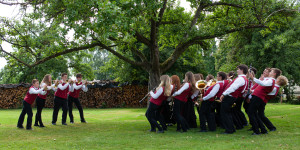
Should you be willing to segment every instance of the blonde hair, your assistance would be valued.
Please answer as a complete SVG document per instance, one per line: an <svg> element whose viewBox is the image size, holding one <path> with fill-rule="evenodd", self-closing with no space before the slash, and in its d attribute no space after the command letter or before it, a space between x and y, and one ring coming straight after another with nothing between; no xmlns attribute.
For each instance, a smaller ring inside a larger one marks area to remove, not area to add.
<svg viewBox="0 0 300 150"><path fill-rule="evenodd" d="M277 81L279 86L282 87L282 86L286 86L288 82L288 80L284 75L283 77L282 75L278 77L276 81Z"/></svg>
<svg viewBox="0 0 300 150"><path fill-rule="evenodd" d="M194 74L193 73L189 71L189 73L188 71L185 75L185 82L192 84L191 85L191 91L193 94L196 89L195 85L195 81Z"/></svg>
<svg viewBox="0 0 300 150"><path fill-rule="evenodd" d="M52 76L50 74L46 74L43 79L41 83L45 83L48 87L49 86L51 85L49 77Z"/></svg>
<svg viewBox="0 0 300 150"><path fill-rule="evenodd" d="M164 87L164 96L170 96L172 91L170 90L172 90L171 87L170 77L167 75L162 75L160 78L161 82L157 88L155 89L157 90L162 87Z"/></svg>

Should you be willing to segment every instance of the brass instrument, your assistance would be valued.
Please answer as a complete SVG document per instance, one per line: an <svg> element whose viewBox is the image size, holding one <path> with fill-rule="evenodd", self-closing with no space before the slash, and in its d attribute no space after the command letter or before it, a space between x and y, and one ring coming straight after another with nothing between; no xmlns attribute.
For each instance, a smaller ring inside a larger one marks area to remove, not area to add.
<svg viewBox="0 0 300 150"><path fill-rule="evenodd" d="M206 88L207 84L208 83L204 80L198 80L195 85L197 89L201 90Z"/></svg>

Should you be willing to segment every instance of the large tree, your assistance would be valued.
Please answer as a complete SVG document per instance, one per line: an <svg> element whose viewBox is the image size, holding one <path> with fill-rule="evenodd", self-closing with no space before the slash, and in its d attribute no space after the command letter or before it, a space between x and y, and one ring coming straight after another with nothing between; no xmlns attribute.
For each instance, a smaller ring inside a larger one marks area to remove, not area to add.
<svg viewBox="0 0 300 150"><path fill-rule="evenodd" d="M150 85L150 89L158 84L160 75L170 69L180 56L193 45L199 45L203 48L207 47L207 40L222 36L231 33L248 29L259 28L267 28L274 23L274 17L282 17L281 13L290 12L286 1L266 0L222 0L218 1L210 0L189 0L191 7L194 12L187 12L174 0L64 0L25 0L25 2L20 4L23 10L29 9L23 16L21 20L10 20L1 18L0 36L2 40L12 44L16 50L14 53L10 53L0 47L1 52L12 57L22 64L30 68L34 67L58 56L86 49L104 49L117 57L130 64L141 68L149 73ZM161 51L171 51L170 55L163 60L159 59ZM31 63L26 63L22 57L17 56L21 54L26 54L27 59L31 59ZM4 4L12 5L17 3L0 1ZM67 35L73 35L70 39ZM138 59L131 59L134 57L138 57Z"/></svg>

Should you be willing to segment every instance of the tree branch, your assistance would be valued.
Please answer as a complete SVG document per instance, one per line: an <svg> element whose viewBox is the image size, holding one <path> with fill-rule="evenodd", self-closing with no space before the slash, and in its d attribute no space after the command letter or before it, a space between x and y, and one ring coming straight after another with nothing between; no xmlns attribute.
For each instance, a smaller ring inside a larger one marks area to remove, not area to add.
<svg viewBox="0 0 300 150"><path fill-rule="evenodd" d="M31 66L18 58L12 54L8 52L3 49L2 45L0 45L1 51L8 55L12 57L19 62L30 68L31 68Z"/></svg>
<svg viewBox="0 0 300 150"><path fill-rule="evenodd" d="M158 23L156 25L157 27L161 24L164 12L166 8L167 2L167 0L164 0L163 6L160 10L158 17L159 17Z"/></svg>
<svg viewBox="0 0 300 150"><path fill-rule="evenodd" d="M224 31L225 32L213 34L211 35L197 36L185 42L178 44L174 51L168 59L162 63L160 67L164 71L168 70L176 61L187 48L192 45L197 44L203 45L204 44L200 42L207 39L214 39L212 38L223 36L223 35L235 32L240 31L247 29L262 28L267 28L267 26L263 25L250 25L242 27L241 27Z"/></svg>
<svg viewBox="0 0 300 150"><path fill-rule="evenodd" d="M149 39L148 39L141 34L137 31L135 31L135 35L137 39L137 40L141 42L149 47L150 47L151 44Z"/></svg>

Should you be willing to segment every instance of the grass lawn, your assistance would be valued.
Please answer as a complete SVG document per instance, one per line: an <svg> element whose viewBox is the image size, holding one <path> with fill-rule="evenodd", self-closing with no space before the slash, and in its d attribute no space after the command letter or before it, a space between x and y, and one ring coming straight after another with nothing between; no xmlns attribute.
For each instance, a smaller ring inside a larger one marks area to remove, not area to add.
<svg viewBox="0 0 300 150"><path fill-rule="evenodd" d="M192 129L185 133L177 133L175 126L171 127L163 134L152 133L148 132L150 126L145 116L144 116L146 109L130 109L126 108L116 109L84 109L85 117L88 123L84 124L79 122L79 114L77 109L73 109L75 124L69 124L66 126L62 126L60 121L62 112L60 109L57 125L55 126L50 124L52 116L52 109L44 109L42 115L45 128L33 127L35 129L31 131L23 129L17 129L16 125L21 109L0 110L0 149L207 149L211 150L216 149L291 149L300 149L300 105L272 104L268 104L266 108L266 114L277 128L277 131L271 132L267 135L251 136L251 132L247 131L250 127L239 130L232 135L225 135L219 134L225 130L219 129L215 132L199 133L199 129ZM25 117L24 128L27 119ZM36 109L33 110L35 116Z"/></svg>

